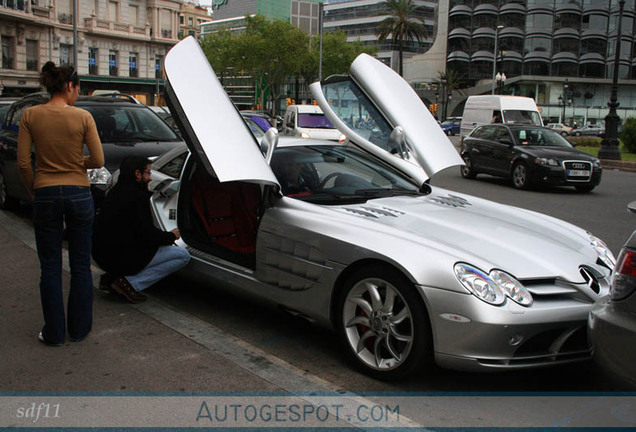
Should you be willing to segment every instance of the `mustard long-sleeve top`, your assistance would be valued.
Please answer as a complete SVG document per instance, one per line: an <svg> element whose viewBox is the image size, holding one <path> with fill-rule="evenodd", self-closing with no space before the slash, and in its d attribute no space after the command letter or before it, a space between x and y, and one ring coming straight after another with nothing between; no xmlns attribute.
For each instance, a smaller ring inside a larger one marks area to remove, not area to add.
<svg viewBox="0 0 636 432"><path fill-rule="evenodd" d="M17 163L22 178L29 192L33 193L34 189L50 186L66 185L89 186L87 169L101 168L104 164L104 157L102 147L93 117L88 111L71 106L60 106L45 104L27 108L22 116L19 129ZM35 175L32 169L31 156L32 144L35 152ZM88 147L89 155L84 155L84 143Z"/></svg>

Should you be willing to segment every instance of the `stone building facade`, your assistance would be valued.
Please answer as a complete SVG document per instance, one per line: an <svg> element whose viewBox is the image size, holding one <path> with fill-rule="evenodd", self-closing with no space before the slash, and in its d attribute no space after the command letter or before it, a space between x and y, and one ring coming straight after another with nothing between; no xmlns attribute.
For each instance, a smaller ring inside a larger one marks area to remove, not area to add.
<svg viewBox="0 0 636 432"><path fill-rule="evenodd" d="M4 96L27 94L40 89L38 78L42 66L48 59L59 65L68 64L72 65L77 54L77 68L82 84L82 93L87 94L97 89L114 90L136 95L142 102L150 104L156 103L163 84L163 59L171 47L178 42L180 0L76 0L77 21L73 19L73 0L0 0L0 42L2 46L2 62L0 69L0 87ZM73 35L75 21L77 36Z"/></svg>

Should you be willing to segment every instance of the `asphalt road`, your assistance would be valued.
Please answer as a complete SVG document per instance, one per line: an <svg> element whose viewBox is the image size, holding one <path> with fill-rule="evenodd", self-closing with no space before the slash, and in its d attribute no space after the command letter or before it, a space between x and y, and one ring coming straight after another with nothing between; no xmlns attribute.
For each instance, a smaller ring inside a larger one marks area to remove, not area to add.
<svg viewBox="0 0 636 432"><path fill-rule="evenodd" d="M184 315L194 316L216 327L221 331L286 362L312 376L324 381L333 389L356 392L411 391L439 392L444 391L490 392L531 391L608 391L627 390L619 384L609 381L591 361L557 368L486 374L473 374L444 370L434 367L410 379L399 382L382 382L360 374L347 363L333 331L315 326L261 301L238 296L234 293L222 291L180 273L166 279L148 292ZM623 242L636 227L636 217L626 212L626 204L636 199L636 173L607 171L600 186L589 194L579 194L572 187L533 191L516 191L506 181L482 175L475 180L461 179L458 168L450 168L431 179L433 185L545 213L566 220L590 231L604 239L616 254ZM28 220L30 211L25 207L17 212Z"/></svg>
<svg viewBox="0 0 636 432"><path fill-rule="evenodd" d="M153 294L175 307L195 316L252 345L330 383L340 389L350 391L465 391L469 392L496 391L608 391L625 390L620 384L609 381L591 361L557 368L489 374L471 374L439 369L423 370L420 375L406 381L387 383L368 378L354 370L346 363L335 334L328 330L314 326L266 304L214 289L202 283L193 282L181 276L175 276L173 280L153 289ZM563 219L588 230L605 240L615 254L636 226L636 217L627 212L625 204L636 199L636 173L607 171L599 188L588 194L577 193L573 187L531 191L519 191L512 188L507 181L481 175L475 180L466 180L460 177L458 168L451 168L435 176L431 183L437 186L548 214Z"/></svg>

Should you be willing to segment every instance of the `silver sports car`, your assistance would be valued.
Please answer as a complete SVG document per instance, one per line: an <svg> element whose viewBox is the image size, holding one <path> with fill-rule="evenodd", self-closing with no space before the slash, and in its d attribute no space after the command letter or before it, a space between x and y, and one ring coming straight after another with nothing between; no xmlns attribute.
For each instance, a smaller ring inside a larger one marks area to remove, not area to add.
<svg viewBox="0 0 636 432"><path fill-rule="evenodd" d="M350 75L312 84L312 94L332 123L349 138L345 143L280 138L272 128L258 143L226 94L196 41L189 37L175 46L165 58L167 99L189 149L175 150L155 162L156 191L152 199L157 222L165 229L180 228L183 242L193 254L189 271L205 274L211 283L261 296L322 324L335 328L348 356L364 371L379 378L392 378L416 372L434 360L439 366L467 370L498 370L562 364L590 357L586 334L586 318L593 302L608 291L608 281L615 259L603 242L584 230L551 217L430 186L426 180L439 171L463 161L411 87L396 73L370 56L360 55L351 66Z"/></svg>

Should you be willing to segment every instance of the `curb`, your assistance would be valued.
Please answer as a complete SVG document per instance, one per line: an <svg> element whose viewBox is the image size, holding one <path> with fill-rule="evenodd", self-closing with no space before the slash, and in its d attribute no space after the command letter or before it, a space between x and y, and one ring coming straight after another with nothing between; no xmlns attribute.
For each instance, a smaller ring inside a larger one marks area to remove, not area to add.
<svg viewBox="0 0 636 432"><path fill-rule="evenodd" d="M632 161L623 161L617 160L601 159L601 164L603 169L607 169L623 171L630 172L636 172L636 162Z"/></svg>

